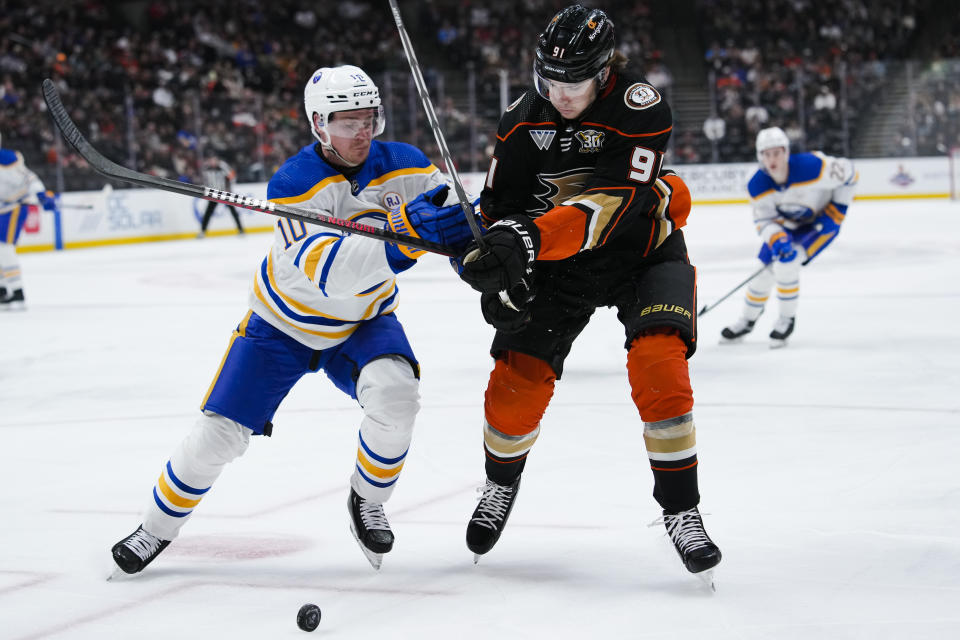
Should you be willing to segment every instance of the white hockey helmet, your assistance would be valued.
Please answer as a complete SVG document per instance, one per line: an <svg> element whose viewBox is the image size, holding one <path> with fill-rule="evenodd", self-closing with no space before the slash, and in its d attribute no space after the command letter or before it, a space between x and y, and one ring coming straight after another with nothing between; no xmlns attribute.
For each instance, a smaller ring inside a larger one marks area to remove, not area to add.
<svg viewBox="0 0 960 640"><path fill-rule="evenodd" d="M789 155L790 149L790 141L788 137L782 129L778 127L771 127L760 130L757 135L756 142L756 149L757 159L762 165L762 159L761 155L764 150L779 147L784 147L787 154Z"/></svg>
<svg viewBox="0 0 960 640"><path fill-rule="evenodd" d="M330 145L328 128L331 114L336 112L370 108L376 109L373 124L373 138L384 132L385 122L378 88L367 74L357 66L344 65L335 67L323 67L316 70L306 84L304 91L304 107L313 134L325 147ZM318 114L318 120L314 122L314 113Z"/></svg>

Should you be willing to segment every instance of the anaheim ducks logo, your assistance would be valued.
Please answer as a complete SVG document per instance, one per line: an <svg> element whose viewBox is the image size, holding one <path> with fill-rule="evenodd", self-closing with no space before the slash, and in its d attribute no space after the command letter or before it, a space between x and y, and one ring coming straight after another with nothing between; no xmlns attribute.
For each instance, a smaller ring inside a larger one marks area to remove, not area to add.
<svg viewBox="0 0 960 640"><path fill-rule="evenodd" d="M545 190L533 195L542 205L530 213L542 213L558 205L573 196L581 192L589 177L593 174L593 170L589 168L577 168L554 174L539 174L537 178Z"/></svg>
<svg viewBox="0 0 960 640"><path fill-rule="evenodd" d="M635 83L628 88L624 95L624 102L629 108L637 110L642 110L655 105L661 101L661 96L657 90L651 85L644 83Z"/></svg>

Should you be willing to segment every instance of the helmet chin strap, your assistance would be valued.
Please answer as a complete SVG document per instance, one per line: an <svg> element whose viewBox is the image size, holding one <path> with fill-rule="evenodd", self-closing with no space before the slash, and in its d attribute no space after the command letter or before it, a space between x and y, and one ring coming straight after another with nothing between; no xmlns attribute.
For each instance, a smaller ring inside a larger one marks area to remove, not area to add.
<svg viewBox="0 0 960 640"><path fill-rule="evenodd" d="M333 155L336 159L336 164L346 167L351 168L358 166L362 163L354 163L347 160L330 144L322 141L320 143L323 149Z"/></svg>
<svg viewBox="0 0 960 640"><path fill-rule="evenodd" d="M348 168L353 168L358 166L363 163L354 163L347 160L336 150L330 142L330 137L328 132L319 130L314 124L314 130L315 136L318 140L323 150L330 153L336 160L335 164Z"/></svg>

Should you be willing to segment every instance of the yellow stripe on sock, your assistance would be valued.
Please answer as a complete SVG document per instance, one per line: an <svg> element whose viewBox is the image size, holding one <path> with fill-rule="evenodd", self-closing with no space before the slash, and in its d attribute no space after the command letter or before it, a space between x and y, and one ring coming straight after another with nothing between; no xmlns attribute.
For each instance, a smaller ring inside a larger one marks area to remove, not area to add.
<svg viewBox="0 0 960 640"><path fill-rule="evenodd" d="M197 505L200 501L200 499L190 500L183 498L174 492L170 486L167 483L163 474L162 473L158 480L158 487L160 488L161 492L170 503L182 509L191 509Z"/></svg>

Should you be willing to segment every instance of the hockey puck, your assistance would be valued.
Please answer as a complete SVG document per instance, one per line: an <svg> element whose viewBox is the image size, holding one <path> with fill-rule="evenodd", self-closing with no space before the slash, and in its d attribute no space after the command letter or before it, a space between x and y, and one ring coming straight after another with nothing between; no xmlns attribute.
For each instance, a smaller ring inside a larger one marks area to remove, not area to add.
<svg viewBox="0 0 960 640"><path fill-rule="evenodd" d="M305 631L310 632L314 631L319 625L321 617L321 610L317 605L309 603L304 605L298 610L297 620L297 624L299 628Z"/></svg>

